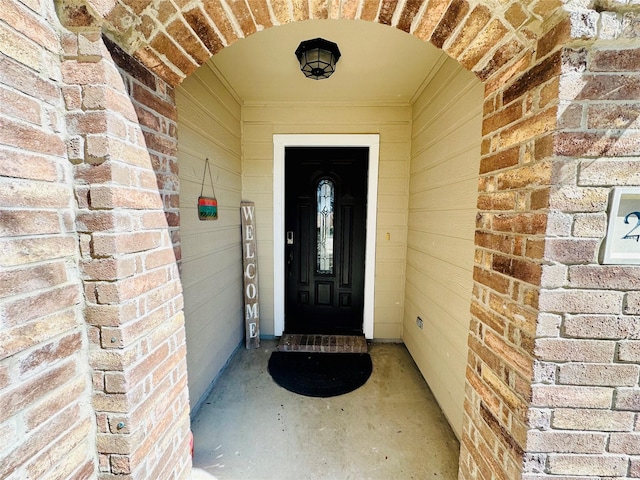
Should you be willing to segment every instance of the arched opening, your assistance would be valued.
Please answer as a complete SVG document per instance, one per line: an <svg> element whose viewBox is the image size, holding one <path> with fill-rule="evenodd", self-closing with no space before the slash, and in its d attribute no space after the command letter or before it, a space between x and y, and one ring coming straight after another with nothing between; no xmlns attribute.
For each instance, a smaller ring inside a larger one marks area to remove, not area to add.
<svg viewBox="0 0 640 480"><path fill-rule="evenodd" d="M369 184L375 183L375 230L371 232L376 252L372 267L371 338L405 342L459 438L462 434L468 332L473 279L474 238L480 158L483 84L444 52L404 32L380 24L351 20L312 20L274 27L227 46L176 88L179 133L178 156L180 167L182 261L191 403L196 407L207 395L213 373L217 373L242 337L240 272L233 269L239 261L239 216L237 212L240 198L256 202L261 301L261 331L267 335L282 335L280 296L282 275L278 275L278 241L284 245L284 228L274 199L285 189L272 144L286 141L273 138L290 135L289 142L317 142L316 136L339 138L367 134L379 137L379 163ZM324 81L312 81L302 76L293 53L300 40L315 37L324 37L339 44L342 56L332 77ZM217 222L198 222L193 209L200 190L205 157L212 164L221 215ZM205 295L208 285L221 285L220 289Z"/></svg>

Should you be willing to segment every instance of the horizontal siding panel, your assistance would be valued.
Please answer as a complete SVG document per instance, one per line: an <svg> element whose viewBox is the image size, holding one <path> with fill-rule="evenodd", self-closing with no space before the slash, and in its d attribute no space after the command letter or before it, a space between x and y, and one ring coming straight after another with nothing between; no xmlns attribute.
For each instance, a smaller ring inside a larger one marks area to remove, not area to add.
<svg viewBox="0 0 640 480"><path fill-rule="evenodd" d="M407 253L409 261L406 269L407 283L414 286L419 295L431 298L453 317L459 316L463 312L468 315L472 284L470 272L454 265L419 253L411 250ZM428 269L422 268L418 261L424 261L426 256L430 262ZM435 290L438 294L434 295Z"/></svg>
<svg viewBox="0 0 640 480"><path fill-rule="evenodd" d="M402 326L400 322L387 323L385 322L380 322L375 324L374 331L374 337L382 339L400 339L402 335Z"/></svg>
<svg viewBox="0 0 640 480"><path fill-rule="evenodd" d="M260 123L278 125L286 124L329 125L339 119L342 124L369 124L375 119L375 124L384 124L398 123L409 124L411 120L411 108L406 106L349 106L325 104L315 104L311 107L306 104L276 104L268 106L260 106L244 105L242 111L244 123ZM314 115L309 115L311 110Z"/></svg>
<svg viewBox="0 0 640 480"><path fill-rule="evenodd" d="M458 435L461 436L465 372L472 286L472 274L483 99L483 87L474 76L449 59L442 64L413 106L407 245L407 260L405 289L403 337L416 362ZM425 325L420 329L414 324L418 314Z"/></svg>
<svg viewBox="0 0 640 480"><path fill-rule="evenodd" d="M475 204L477 200L477 177L467 179L463 179L447 185L443 180L437 183L429 184L422 183L419 187L412 189L412 193L409 204L409 208L413 210L415 206L430 206L431 210L444 211L458 210L462 208L476 212ZM452 219L452 221L457 221L457 219Z"/></svg>
<svg viewBox="0 0 640 480"><path fill-rule="evenodd" d="M423 328L429 336L436 336L440 341L448 343L450 356L456 358L462 362L466 362L467 350L467 341L470 316L468 307L465 314L455 315L446 310L443 305L435 302L425 302L422 298L422 294L415 289L413 284L406 282L407 296L405 300L405 309L408 313L415 312L409 317L415 325L417 315L423 319ZM444 290L441 294L443 304L447 299L450 303L459 300ZM448 357L449 361L456 361Z"/></svg>
<svg viewBox="0 0 640 480"><path fill-rule="evenodd" d="M242 196L241 133L241 107L208 67L202 67L175 91L178 108L180 200L181 220L180 229L182 256L181 276L184 297L185 325L187 336L187 362L189 370L189 393L192 407L200 400L242 338L242 292L240 216L239 207ZM203 195L212 196L214 189L218 204L218 219L214 221L199 221L197 214L197 199L201 192L206 157L209 161L212 179L206 171Z"/></svg>
<svg viewBox="0 0 640 480"><path fill-rule="evenodd" d="M408 235L408 251L412 250L434 258L438 258L443 261L459 267L470 272L472 271L473 260L475 249L474 241L470 238L451 238L453 237L437 234L431 234L413 230L409 230Z"/></svg>
<svg viewBox="0 0 640 480"><path fill-rule="evenodd" d="M444 163L450 158L457 156L475 146L479 156L480 146L478 143L473 144L473 138L479 138L481 131L469 131L466 127L479 125L481 121L481 115L468 116L468 121L460 125L459 128L448 131L444 136L429 136L425 135L412 139L412 154L414 161L412 164L412 171L418 171L431 165L436 164Z"/></svg>
<svg viewBox="0 0 640 480"><path fill-rule="evenodd" d="M464 399L464 382L460 383L452 380L460 378L464 379L465 371L460 368L452 368L454 364L447 362L447 348L436 338L430 338L419 337L405 326L403 330L403 340L413 358L418 359L417 364L423 376L428 380L429 386L457 436L461 438L463 415L463 406L459 399Z"/></svg>
<svg viewBox="0 0 640 480"><path fill-rule="evenodd" d="M410 228L420 232L439 234L456 238L472 238L470 232L474 232L475 218L476 214L475 210L451 210L447 211L417 211L409 212L409 222ZM455 222L451 222L451 218L455 218Z"/></svg>

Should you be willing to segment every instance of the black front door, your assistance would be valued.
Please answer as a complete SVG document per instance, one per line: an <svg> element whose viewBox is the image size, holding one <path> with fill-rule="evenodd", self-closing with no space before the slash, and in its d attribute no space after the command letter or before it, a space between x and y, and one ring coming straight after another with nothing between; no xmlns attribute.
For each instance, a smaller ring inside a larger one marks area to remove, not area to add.
<svg viewBox="0 0 640 480"><path fill-rule="evenodd" d="M364 276L368 147L287 147L285 151L285 235L286 289L285 332L292 333L337 334L363 334Z"/></svg>

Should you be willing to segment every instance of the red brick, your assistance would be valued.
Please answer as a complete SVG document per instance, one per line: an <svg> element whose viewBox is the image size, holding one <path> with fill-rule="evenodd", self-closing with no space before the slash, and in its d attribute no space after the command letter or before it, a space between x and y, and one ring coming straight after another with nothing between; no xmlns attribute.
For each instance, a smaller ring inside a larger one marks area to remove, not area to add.
<svg viewBox="0 0 640 480"><path fill-rule="evenodd" d="M547 55L560 45L564 44L568 40L570 39L571 29L570 21L566 19L557 24L541 37L538 42L536 55L539 59L544 57Z"/></svg>
<svg viewBox="0 0 640 480"><path fill-rule="evenodd" d="M3 115L10 116L22 121L36 125L40 125L41 121L42 110L39 102L31 98L17 92L0 87L0 102L3 106Z"/></svg>
<svg viewBox="0 0 640 480"><path fill-rule="evenodd" d="M43 261L51 260L75 255L77 247L75 239L70 236L48 236L42 235L45 231L44 227L41 231L33 232L41 235L36 238L6 238L0 241L0 265L7 267L12 266L16 266ZM16 218L9 215L8 218ZM0 219L2 215L0 212Z"/></svg>
<svg viewBox="0 0 640 480"><path fill-rule="evenodd" d="M498 255L493 255L492 268L496 271L511 277L516 278L535 285L539 284L541 276L541 265L523 259Z"/></svg>
<svg viewBox="0 0 640 480"><path fill-rule="evenodd" d="M617 100L628 100L637 102L640 97L640 75L622 74L600 75L595 74L593 75L584 75L581 79L581 89L574 100L605 100L609 102Z"/></svg>
<svg viewBox="0 0 640 480"><path fill-rule="evenodd" d="M500 148L507 148L521 142L541 136L556 129L557 123L557 108L553 106L541 112L529 117L525 117L519 122L511 126L500 132Z"/></svg>
<svg viewBox="0 0 640 480"><path fill-rule="evenodd" d="M434 31L431 37L431 43L437 47L442 48L444 44L454 31L463 21L469 10L469 6L467 2L462 0L452 0L443 16Z"/></svg>
<svg viewBox="0 0 640 480"><path fill-rule="evenodd" d="M93 185L90 189L90 200L92 208L130 208L135 209L140 208L153 209L162 208L162 203L157 191L145 191L133 188L114 186Z"/></svg>
<svg viewBox="0 0 640 480"><path fill-rule="evenodd" d="M546 240L545 245L545 259L558 262L565 264L571 264L592 262L596 260L599 241L590 239L555 239L551 238ZM576 278L571 275L575 272L572 266L569 270L570 278L570 286L586 288L599 288L590 286L589 283L583 284ZM577 270L582 266L577 266ZM574 276L578 277L579 273Z"/></svg>
<svg viewBox="0 0 640 480"><path fill-rule="evenodd" d="M426 8L419 19L414 31L413 35L422 40L429 40L438 23L446 11L451 0L433 0L428 3Z"/></svg>
<svg viewBox="0 0 640 480"><path fill-rule="evenodd" d="M518 373L526 378L530 378L532 371L533 360L530 357L511 345L502 338L488 331L485 336L485 342L488 348L495 352L503 361L514 368Z"/></svg>
<svg viewBox="0 0 640 480"><path fill-rule="evenodd" d="M59 105L60 97L60 92L59 88L54 81L41 77L39 73L9 57L3 54L0 58L0 82L5 85L9 86L34 98L55 106Z"/></svg>
<svg viewBox="0 0 640 480"><path fill-rule="evenodd" d="M522 103L514 103L496 112L492 116L487 116L483 119L482 134L484 136L491 132L495 132L506 126L515 122L523 116L523 108Z"/></svg>
<svg viewBox="0 0 640 480"><path fill-rule="evenodd" d="M62 161L54 158L22 151L19 152L0 147L0 175L7 177L20 178L50 182L62 179L62 173L58 172L62 170Z"/></svg>
<svg viewBox="0 0 640 480"><path fill-rule="evenodd" d="M238 38L234 29L228 18L226 11L223 7L219 0L213 0L208 2L204 2L203 7L210 18L215 20L215 24L226 42L227 46L233 44ZM308 8L307 4L304 5Z"/></svg>
<svg viewBox="0 0 640 480"><path fill-rule="evenodd" d="M244 1L234 0L227 2L232 11L239 25L241 30L245 37L250 35L256 32L256 27L248 7ZM211 18L218 19L215 16Z"/></svg>
<svg viewBox="0 0 640 480"><path fill-rule="evenodd" d="M85 377L78 377L72 381L68 383L51 395L45 396L43 400L25 412L25 425L27 432L35 429L50 419L55 417L57 413L61 412L68 406L76 402L83 402L87 400L88 396L88 385Z"/></svg>
<svg viewBox="0 0 640 480"><path fill-rule="evenodd" d="M518 39L513 39L505 43L501 44L499 48L495 51L490 59L482 69L477 74L479 79L485 81L495 75L495 74L525 51L525 47Z"/></svg>
<svg viewBox="0 0 640 480"><path fill-rule="evenodd" d="M512 210L516 209L516 192L491 192L493 193L480 194L478 195L477 204L477 208L484 211L493 210L505 211L506 210Z"/></svg>
<svg viewBox="0 0 640 480"><path fill-rule="evenodd" d="M133 276L136 272L135 258L106 258L100 258L92 259L88 261L84 261L80 263L81 270L84 278L94 280L116 280Z"/></svg>
<svg viewBox="0 0 640 480"><path fill-rule="evenodd" d="M504 38L509 29L498 19L493 19L482 31L475 36L468 47L459 59L460 64L469 70L473 70L478 63L495 45L499 43L499 39Z"/></svg>
<svg viewBox="0 0 640 480"><path fill-rule="evenodd" d="M546 58L522 75L509 87L503 92L503 100L505 105L510 103L528 92L552 79L560 74L561 58L560 51Z"/></svg>
<svg viewBox="0 0 640 480"><path fill-rule="evenodd" d="M97 287L97 293L100 304L115 304L128 301L145 293L159 287L167 282L167 276L165 272L161 271L156 271L144 274L114 282L98 282Z"/></svg>
<svg viewBox="0 0 640 480"><path fill-rule="evenodd" d="M0 422L14 415L42 398L48 393L52 391L71 380L77 374L77 367L74 361L68 361L60 365L50 369L37 376L31 378L27 381L21 383L14 389L0 393Z"/></svg>
<svg viewBox="0 0 640 480"><path fill-rule="evenodd" d="M589 66L590 70L594 72L636 72L640 71L640 49L634 48L632 49L622 49L598 50L591 52L591 60Z"/></svg>
<svg viewBox="0 0 640 480"><path fill-rule="evenodd" d="M55 261L47 264L39 265L0 272L0 296L9 296L18 294L29 293L36 290L54 287L66 282L67 278L66 269L63 261Z"/></svg>
<svg viewBox="0 0 640 480"><path fill-rule="evenodd" d="M533 165L524 166L520 168L510 169L496 174L497 187L499 190L518 189L549 184L552 173L552 164L549 162L540 162Z"/></svg>
<svg viewBox="0 0 640 480"><path fill-rule="evenodd" d="M19 362L19 372L21 377L32 375L49 367L53 364L64 360L79 351L82 347L82 338L79 332L75 332L67 335L51 343L49 343L30 352L27 356L22 358Z"/></svg>
<svg viewBox="0 0 640 480"><path fill-rule="evenodd" d="M212 55L218 52L224 48L222 41L207 19L205 15L199 7L196 7L184 13L185 19L191 28L200 39Z"/></svg>
<svg viewBox="0 0 640 480"><path fill-rule="evenodd" d="M34 478L41 478L44 473L66 453L68 448L73 448L78 442L89 439L91 428L91 420L85 415L81 414L78 403L73 403L69 407L52 417L31 435L18 447L11 451L9 455L3 459L3 467L8 471L12 471L29 460L29 469Z"/></svg>
<svg viewBox="0 0 640 480"><path fill-rule="evenodd" d="M158 32L151 40L148 45L157 52L162 52L171 64L177 68L183 75L187 76L193 73L199 65L182 51L174 41L173 39L162 32Z"/></svg>
<svg viewBox="0 0 640 480"><path fill-rule="evenodd" d="M499 232L508 232L526 234L541 234L545 233L547 221L547 216L544 214L530 214L526 213L522 214L516 213L510 214L501 214L493 216L493 229Z"/></svg>
<svg viewBox="0 0 640 480"><path fill-rule="evenodd" d="M487 286L496 291L500 293L508 293L509 285L509 279L501 275L475 267L473 276L474 280L482 284Z"/></svg>
<svg viewBox="0 0 640 480"><path fill-rule="evenodd" d="M184 78L184 74L177 74L174 70L164 63L164 62L149 46L144 46L134 52L133 56L143 64L148 65L149 70L163 80L172 85L178 85Z"/></svg>
<svg viewBox="0 0 640 480"><path fill-rule="evenodd" d="M132 232L125 235L114 233L103 233L97 232L93 234L93 254L99 257L111 255L118 255L127 254L149 250L156 248L162 245L162 238L160 232ZM126 277L132 274L132 265L121 265L126 267Z"/></svg>
<svg viewBox="0 0 640 480"><path fill-rule="evenodd" d="M0 334L0 359L10 356L34 346L75 327L76 323L75 312L67 310L61 313L55 313L46 317L42 317L35 321L30 322L8 329L4 329Z"/></svg>
<svg viewBox="0 0 640 480"><path fill-rule="evenodd" d="M407 32L409 32L414 19L423 3L421 0L408 0L404 5L400 18L396 27L400 30ZM345 18L344 13L342 18ZM344 9L344 2L343 4L343 11ZM354 16L355 18L355 11Z"/></svg>

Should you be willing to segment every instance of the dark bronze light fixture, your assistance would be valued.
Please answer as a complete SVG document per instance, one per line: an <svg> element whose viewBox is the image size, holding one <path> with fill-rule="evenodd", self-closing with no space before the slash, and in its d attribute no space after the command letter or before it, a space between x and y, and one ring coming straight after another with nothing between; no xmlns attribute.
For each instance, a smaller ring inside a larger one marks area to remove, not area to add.
<svg viewBox="0 0 640 480"><path fill-rule="evenodd" d="M300 64L301 70L306 77L318 80L329 78L334 73L336 64L341 55L336 43L331 42L321 38L314 39L301 42L295 52Z"/></svg>

